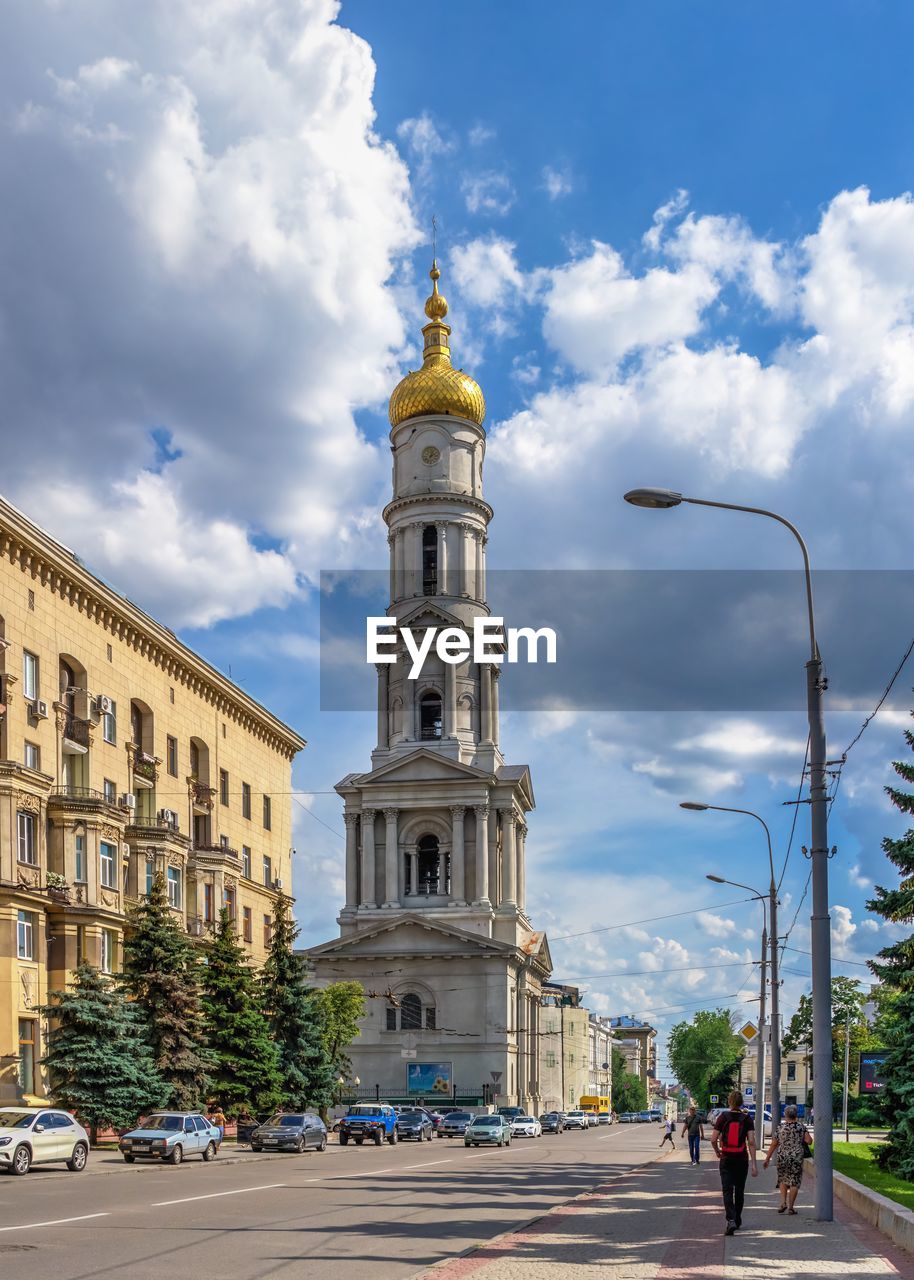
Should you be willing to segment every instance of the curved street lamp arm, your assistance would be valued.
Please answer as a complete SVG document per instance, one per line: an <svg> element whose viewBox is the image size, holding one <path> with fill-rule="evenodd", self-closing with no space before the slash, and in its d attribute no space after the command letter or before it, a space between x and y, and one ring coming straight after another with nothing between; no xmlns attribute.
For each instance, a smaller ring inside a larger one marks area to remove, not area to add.
<svg viewBox="0 0 914 1280"><path fill-rule="evenodd" d="M767 824L761 816L753 811L740 808L725 806L707 805L706 808L711 810L741 814L755 818L764 828L767 840L770 872L772 886L775 886L775 877L772 847L770 831ZM738 886L744 888L747 886Z"/></svg>

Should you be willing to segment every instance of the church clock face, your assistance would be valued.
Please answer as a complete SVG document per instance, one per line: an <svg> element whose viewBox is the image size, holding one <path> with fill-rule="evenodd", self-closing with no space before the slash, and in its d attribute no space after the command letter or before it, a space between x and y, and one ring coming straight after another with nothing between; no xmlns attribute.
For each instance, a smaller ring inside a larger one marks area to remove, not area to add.
<svg viewBox="0 0 914 1280"><path fill-rule="evenodd" d="M440 459L440 452L438 448L434 446L426 446L422 451L421 456L422 462L427 465L433 465Z"/></svg>

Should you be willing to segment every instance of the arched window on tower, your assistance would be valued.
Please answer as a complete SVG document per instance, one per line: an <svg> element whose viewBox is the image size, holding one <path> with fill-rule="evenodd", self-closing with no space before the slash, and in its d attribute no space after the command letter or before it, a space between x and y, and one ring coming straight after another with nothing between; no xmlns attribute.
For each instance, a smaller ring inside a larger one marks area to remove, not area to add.
<svg viewBox="0 0 914 1280"><path fill-rule="evenodd" d="M422 546L423 586L423 595L436 595L438 588L438 547L437 532L434 525L427 525L423 527Z"/></svg>
<svg viewBox="0 0 914 1280"><path fill-rule="evenodd" d="M419 995L411 992L400 997L399 1008L389 1006L386 1011L386 1031L412 1031L436 1028L436 1009L434 1004L423 1002Z"/></svg>
<svg viewBox="0 0 914 1280"><path fill-rule="evenodd" d="M440 739L442 735L442 701L440 693L433 689L424 693L420 700L420 739L425 740Z"/></svg>

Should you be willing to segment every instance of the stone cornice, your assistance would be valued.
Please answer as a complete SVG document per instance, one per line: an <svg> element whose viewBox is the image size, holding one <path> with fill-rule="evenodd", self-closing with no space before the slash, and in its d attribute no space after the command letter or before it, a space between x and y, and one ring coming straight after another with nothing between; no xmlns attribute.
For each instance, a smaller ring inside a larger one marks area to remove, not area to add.
<svg viewBox="0 0 914 1280"><path fill-rule="evenodd" d="M0 498L0 555L71 605L164 672L170 679L188 688L253 736L259 738L290 761L307 742L183 644L170 630L94 576L71 550L56 542L9 503Z"/></svg>
<svg viewBox="0 0 914 1280"><path fill-rule="evenodd" d="M447 503L474 510L484 517L487 523L494 517L494 509L485 501L470 494L432 491L424 494L412 494L394 499L383 508L382 516L386 523L390 524L390 517L396 513L415 506L425 506L431 503Z"/></svg>

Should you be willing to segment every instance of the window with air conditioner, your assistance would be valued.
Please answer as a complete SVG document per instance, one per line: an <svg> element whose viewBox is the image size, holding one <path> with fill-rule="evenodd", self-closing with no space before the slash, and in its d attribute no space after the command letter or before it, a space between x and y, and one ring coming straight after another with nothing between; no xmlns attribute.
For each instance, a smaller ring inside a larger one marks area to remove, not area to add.
<svg viewBox="0 0 914 1280"><path fill-rule="evenodd" d="M23 695L30 700L37 700L40 695L40 676L39 659L34 653L23 650Z"/></svg>
<svg viewBox="0 0 914 1280"><path fill-rule="evenodd" d="M272 858L264 854L262 861L263 884L268 887L272 887L273 880L272 867Z"/></svg>
<svg viewBox="0 0 914 1280"><path fill-rule="evenodd" d="M117 739L116 702L112 699L108 699L109 708L101 717L102 724L103 738L106 743L116 745Z"/></svg>
<svg viewBox="0 0 914 1280"><path fill-rule="evenodd" d="M103 795L106 802L110 804L115 804L117 799L116 785L114 781L110 779L103 779Z"/></svg>

